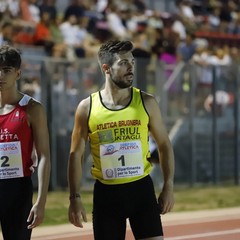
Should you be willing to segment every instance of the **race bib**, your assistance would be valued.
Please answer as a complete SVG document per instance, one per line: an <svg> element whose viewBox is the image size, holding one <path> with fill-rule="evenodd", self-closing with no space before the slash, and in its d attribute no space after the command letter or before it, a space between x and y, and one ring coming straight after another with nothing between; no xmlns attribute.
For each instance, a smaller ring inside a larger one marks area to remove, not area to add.
<svg viewBox="0 0 240 240"><path fill-rule="evenodd" d="M144 171L143 161L142 156L142 149L141 142L138 140L134 141L128 142L120 142L108 144L104 144L100 145L100 158L103 177L106 180L111 179L126 178L143 175Z"/></svg>
<svg viewBox="0 0 240 240"><path fill-rule="evenodd" d="M20 142L11 142L7 143L0 143L0 179L8 179L12 178L23 177L22 155L21 152L21 146Z"/></svg>

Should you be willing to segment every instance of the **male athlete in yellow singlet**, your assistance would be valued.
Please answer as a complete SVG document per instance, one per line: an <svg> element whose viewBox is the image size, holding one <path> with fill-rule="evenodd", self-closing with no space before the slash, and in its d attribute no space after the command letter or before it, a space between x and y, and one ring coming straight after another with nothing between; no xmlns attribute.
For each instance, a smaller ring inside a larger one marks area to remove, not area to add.
<svg viewBox="0 0 240 240"><path fill-rule="evenodd" d="M86 142L89 139L93 163L91 170L92 175L96 180L94 187L93 210L93 218L94 240L124 240L126 231L126 218L129 220L135 239L160 240L164 239L160 214L164 214L170 211L174 204L173 192L174 162L173 150L163 123L158 105L154 97L132 86L134 75L134 58L132 54L133 44L129 41L108 41L100 47L98 54L100 66L105 76L105 87L100 91L92 94L87 98L81 101L76 110L68 167L68 178L70 194L69 221L77 227L83 227L82 220L87 221L86 214L80 195L80 185L82 173L82 164ZM157 143L160 159L160 163L164 178L163 188L158 198L156 198L152 181L149 175L151 168L151 163L147 160L149 156L148 141L149 131Z"/></svg>

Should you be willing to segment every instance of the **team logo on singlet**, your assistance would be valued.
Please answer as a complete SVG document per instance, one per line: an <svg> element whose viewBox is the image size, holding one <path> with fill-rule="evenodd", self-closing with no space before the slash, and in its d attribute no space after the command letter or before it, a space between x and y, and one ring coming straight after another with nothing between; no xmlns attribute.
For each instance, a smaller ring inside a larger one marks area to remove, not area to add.
<svg viewBox="0 0 240 240"><path fill-rule="evenodd" d="M102 155L111 155L116 152L118 151L115 147L114 145L108 145L106 148L106 152Z"/></svg>
<svg viewBox="0 0 240 240"><path fill-rule="evenodd" d="M113 142L113 139L112 130L104 130L106 131L102 131L98 132L99 140L100 143Z"/></svg>
<svg viewBox="0 0 240 240"><path fill-rule="evenodd" d="M106 169L105 171L107 178L113 178L114 174L114 173L113 169Z"/></svg>
<svg viewBox="0 0 240 240"><path fill-rule="evenodd" d="M22 115L21 117L19 111L16 111L16 112L12 118L11 117L11 122L23 122L24 121L24 117Z"/></svg>

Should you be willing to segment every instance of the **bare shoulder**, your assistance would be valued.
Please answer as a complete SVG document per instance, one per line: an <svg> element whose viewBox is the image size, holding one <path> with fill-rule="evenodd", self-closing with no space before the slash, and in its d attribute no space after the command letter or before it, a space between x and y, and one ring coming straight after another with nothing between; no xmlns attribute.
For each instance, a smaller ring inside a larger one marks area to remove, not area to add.
<svg viewBox="0 0 240 240"><path fill-rule="evenodd" d="M153 107L158 107L157 101L156 100L154 96L153 95L143 91L141 92L142 94L142 96L145 107L148 109L150 108L151 109Z"/></svg>
<svg viewBox="0 0 240 240"><path fill-rule="evenodd" d="M89 111L90 113L91 98L89 97L82 100L81 100L76 109L75 114L75 118L73 131L73 135L77 138L83 135L86 136L83 138L86 138L87 134L88 125Z"/></svg>
<svg viewBox="0 0 240 240"><path fill-rule="evenodd" d="M90 96L86 98L82 100L81 100L78 106L78 107L85 108L89 108L90 106Z"/></svg>
<svg viewBox="0 0 240 240"><path fill-rule="evenodd" d="M150 118L151 122L154 120L155 121L159 123L160 123L162 118L160 109L159 104L154 96L148 93L144 92L142 92L142 96L144 105L147 112Z"/></svg>
<svg viewBox="0 0 240 240"><path fill-rule="evenodd" d="M86 98L82 100L81 100L77 107L76 112L76 114L86 115L88 116L90 108L91 103L91 99L90 96Z"/></svg>
<svg viewBox="0 0 240 240"><path fill-rule="evenodd" d="M45 110L42 104L43 103L41 103L33 98L32 97L29 101L27 108L28 113L32 113L35 114L39 112L39 113L41 112L45 112Z"/></svg>
<svg viewBox="0 0 240 240"><path fill-rule="evenodd" d="M32 98L31 98L29 102L28 101L27 110L28 120L30 124L36 126L40 126L42 124L46 124L47 120L47 116L46 111L43 105L38 101Z"/></svg>

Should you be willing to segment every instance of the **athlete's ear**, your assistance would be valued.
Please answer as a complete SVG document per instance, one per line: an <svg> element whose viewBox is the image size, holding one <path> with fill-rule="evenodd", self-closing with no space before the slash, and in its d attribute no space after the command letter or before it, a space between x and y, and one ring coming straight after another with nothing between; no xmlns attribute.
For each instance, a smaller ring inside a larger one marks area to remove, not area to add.
<svg viewBox="0 0 240 240"><path fill-rule="evenodd" d="M17 71L17 79L18 81L21 77L21 70L19 68Z"/></svg>
<svg viewBox="0 0 240 240"><path fill-rule="evenodd" d="M108 64L103 64L102 67L103 71L105 74L109 74L110 73L110 69Z"/></svg>

